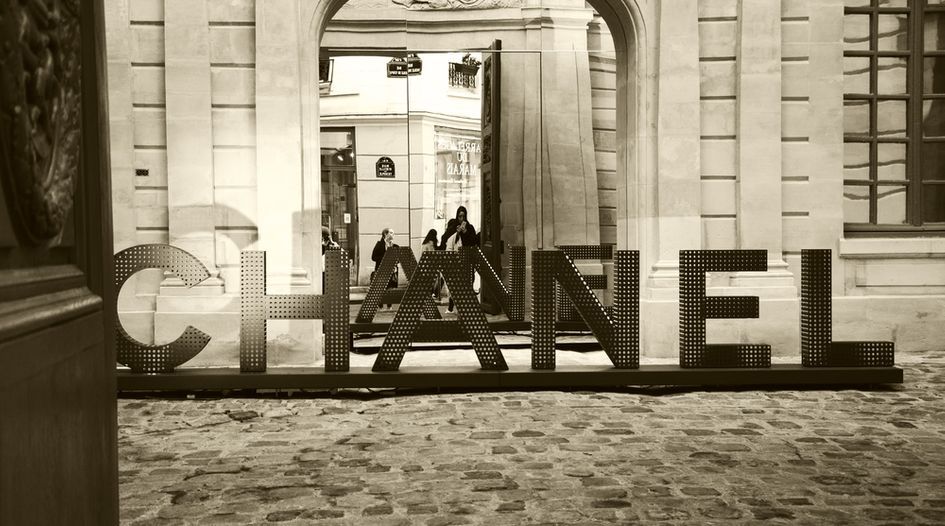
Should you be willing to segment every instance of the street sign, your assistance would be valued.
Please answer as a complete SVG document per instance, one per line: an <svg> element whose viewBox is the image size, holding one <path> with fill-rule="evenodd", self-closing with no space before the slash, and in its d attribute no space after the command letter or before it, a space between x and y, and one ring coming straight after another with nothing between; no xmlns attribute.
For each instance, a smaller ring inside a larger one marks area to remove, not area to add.
<svg viewBox="0 0 945 526"><path fill-rule="evenodd" d="M381 178L395 178L395 165L392 159L389 157L384 156L379 158L376 163L376 177Z"/></svg>

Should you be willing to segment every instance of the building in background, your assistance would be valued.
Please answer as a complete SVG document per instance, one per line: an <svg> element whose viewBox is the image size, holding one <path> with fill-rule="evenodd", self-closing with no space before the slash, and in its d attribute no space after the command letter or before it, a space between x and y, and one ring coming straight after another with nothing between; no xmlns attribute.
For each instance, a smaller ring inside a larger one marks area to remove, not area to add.
<svg viewBox="0 0 945 526"><path fill-rule="evenodd" d="M761 318L710 322L709 340L771 343L775 356L797 354L801 248L832 248L835 338L892 340L905 351L945 341L945 178L941 157L943 7L916 1L848 0L741 2L734 0L619 0L594 2L515 0L354 0L343 5L303 1L201 0L190 2L118 0L107 5L109 85L116 250L144 242L170 242L198 256L215 274L202 285L186 290L174 277L145 272L124 290L120 312L127 328L141 340L169 341L188 322L213 335L212 347L196 359L234 365L238 335L239 251L266 249L271 292L317 289L319 228L328 225L355 261L352 282L362 283L374 266L367 255L384 226L395 229L398 244L417 247L427 230L441 225L464 200L489 256L501 266L504 245L525 245L529 251L562 245L607 243L641 252L641 322L644 356L674 356L678 348L678 252L687 249L767 249L770 271L709 276L715 294L760 295ZM270 322L272 363L307 363L318 357L318 322ZM474 78L461 81L454 64L467 64L481 62ZM581 263L589 273L611 273L606 261ZM388 77L391 62L408 70ZM411 54L421 62L411 76Z"/></svg>

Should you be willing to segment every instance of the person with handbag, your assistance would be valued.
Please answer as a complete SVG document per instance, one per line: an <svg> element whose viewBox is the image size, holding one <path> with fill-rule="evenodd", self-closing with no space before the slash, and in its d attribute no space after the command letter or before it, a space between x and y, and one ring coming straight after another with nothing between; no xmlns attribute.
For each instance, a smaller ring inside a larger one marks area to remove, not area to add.
<svg viewBox="0 0 945 526"><path fill-rule="evenodd" d="M381 233L381 239L376 243L372 253L372 259L375 263L375 269L371 277L372 283L375 274L379 268L387 250L393 247L398 247L393 242L394 233L392 229L388 228L384 228ZM387 289L396 288L398 284L398 274L397 265L394 266L394 271L387 284ZM386 309L392 309L392 304L387 304ZM380 310L384 310L382 304Z"/></svg>

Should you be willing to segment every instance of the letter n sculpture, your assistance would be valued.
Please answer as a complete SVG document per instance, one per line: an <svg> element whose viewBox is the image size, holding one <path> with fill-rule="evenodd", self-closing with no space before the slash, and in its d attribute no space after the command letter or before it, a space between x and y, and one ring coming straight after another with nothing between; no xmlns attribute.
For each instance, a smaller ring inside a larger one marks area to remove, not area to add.
<svg viewBox="0 0 945 526"><path fill-rule="evenodd" d="M555 283L559 283L579 314L591 330L616 368L639 368L639 253L635 251L618 251L615 263L615 284L613 313L609 315L585 279L565 252L560 250L532 251L532 336L533 340L532 357L532 369L555 369L555 332L556 296Z"/></svg>

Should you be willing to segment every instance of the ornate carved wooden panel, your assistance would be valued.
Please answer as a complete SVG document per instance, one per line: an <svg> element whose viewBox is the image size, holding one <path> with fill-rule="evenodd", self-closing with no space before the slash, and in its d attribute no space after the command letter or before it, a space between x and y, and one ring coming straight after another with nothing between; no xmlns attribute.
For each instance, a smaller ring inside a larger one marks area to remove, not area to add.
<svg viewBox="0 0 945 526"><path fill-rule="evenodd" d="M63 230L73 205L74 192L79 170L81 90L80 83L81 68L78 2L74 0L30 0L0 4L0 99L0 176L12 226L20 242L27 245L43 244L57 237Z"/></svg>

